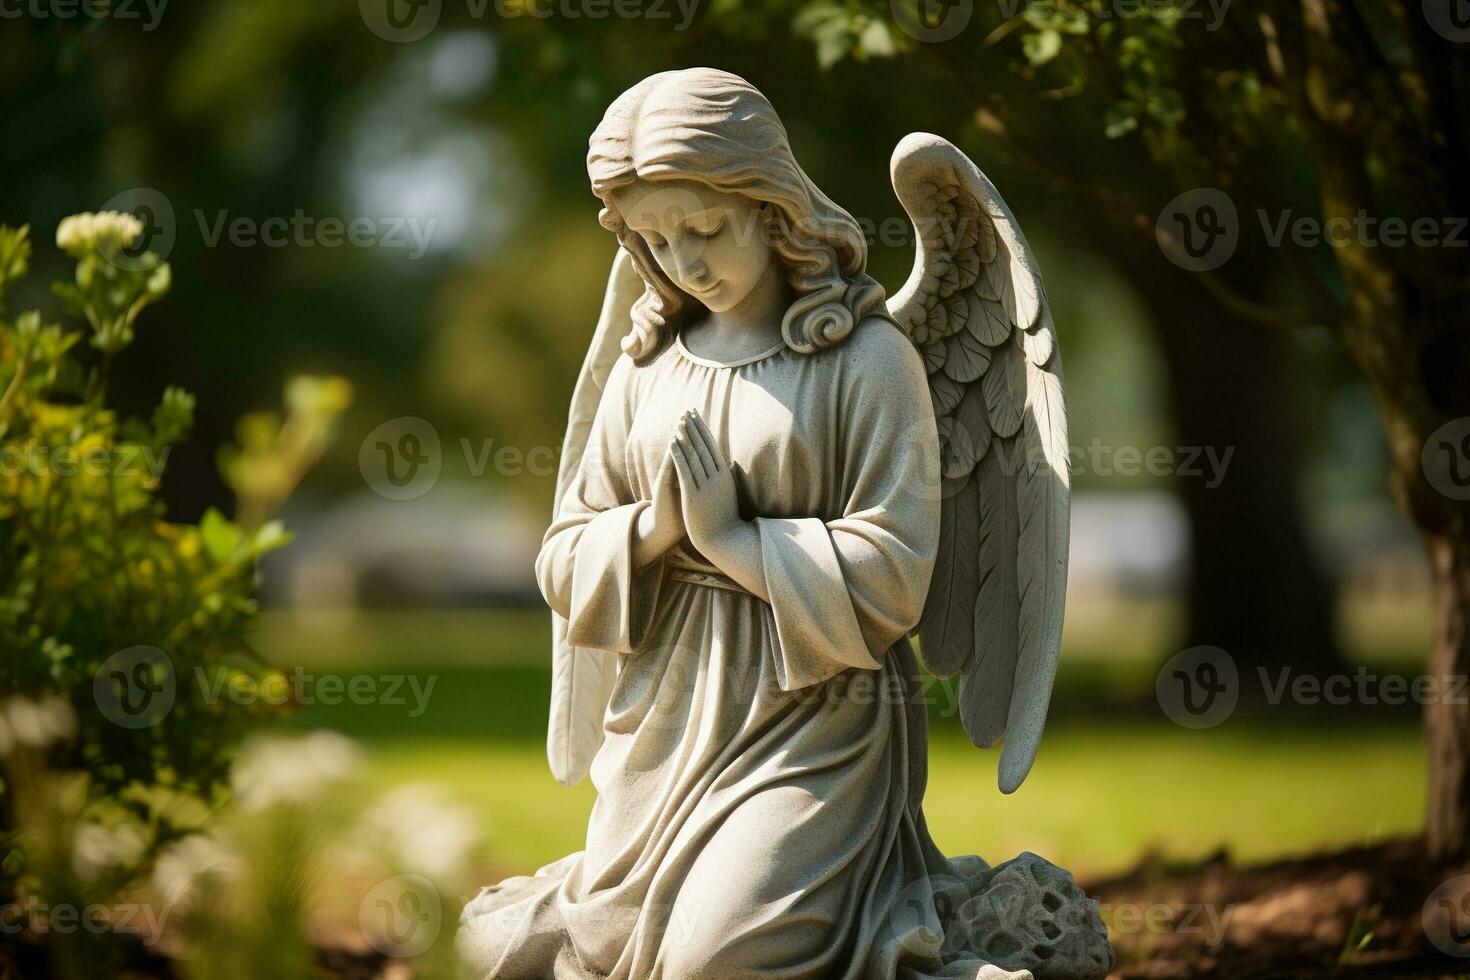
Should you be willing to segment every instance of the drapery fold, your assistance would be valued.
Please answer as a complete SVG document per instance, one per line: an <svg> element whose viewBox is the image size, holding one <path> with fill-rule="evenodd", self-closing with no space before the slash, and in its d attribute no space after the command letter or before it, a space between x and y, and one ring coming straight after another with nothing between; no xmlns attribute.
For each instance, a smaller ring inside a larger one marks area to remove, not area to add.
<svg viewBox="0 0 1470 980"><path fill-rule="evenodd" d="M938 495L922 469L938 457L938 439L922 366L914 347L888 322L870 319L834 348L807 356L785 349L727 366L692 356L677 342L641 367L624 357L612 371L584 458L537 558L538 581L549 605L567 618L572 642L619 655L619 669L591 774L597 793L584 849L529 876L507 879L468 903L458 941L475 977L534 980L805 980L922 980L1011 977L946 941L935 895L984 865L949 862L930 841L919 805L924 779L925 719L918 674L907 636L922 612L939 536ZM700 411L734 471L741 514L759 529L767 603L734 585L684 543L675 555L635 570L632 536L680 418L690 408Z"/></svg>

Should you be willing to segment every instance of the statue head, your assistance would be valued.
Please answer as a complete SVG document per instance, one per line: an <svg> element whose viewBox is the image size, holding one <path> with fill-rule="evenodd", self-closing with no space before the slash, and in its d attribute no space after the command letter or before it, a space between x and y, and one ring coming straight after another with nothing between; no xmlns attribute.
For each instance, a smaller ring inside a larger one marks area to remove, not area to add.
<svg viewBox="0 0 1470 980"><path fill-rule="evenodd" d="M723 311L740 303L774 262L780 262L794 297L783 318L782 331L788 347L805 354L839 343L865 315L883 312L883 289L866 274L867 244L856 221L812 184L793 157L784 127L766 98L741 77L717 69L697 68L656 74L631 87L612 103L590 140L588 170L594 192L605 204L599 219L629 251L647 288L632 310L633 328L622 349L640 362L662 348L688 316L703 309Z"/></svg>

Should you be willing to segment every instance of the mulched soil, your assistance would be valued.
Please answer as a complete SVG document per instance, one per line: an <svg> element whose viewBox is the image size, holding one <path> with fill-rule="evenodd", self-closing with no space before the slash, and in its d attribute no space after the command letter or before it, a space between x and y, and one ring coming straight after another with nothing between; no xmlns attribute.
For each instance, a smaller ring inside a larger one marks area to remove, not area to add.
<svg viewBox="0 0 1470 980"><path fill-rule="evenodd" d="M1223 853L1191 867L1170 867L1151 859L1118 878L1080 882L1086 891L1100 900L1120 960L1113 980L1265 980L1271 978L1354 980L1360 979L1470 977L1470 879L1454 880L1470 872L1470 860L1433 863L1426 858L1421 839L1397 839L1378 845L1261 865L1237 866Z"/></svg>
<svg viewBox="0 0 1470 980"><path fill-rule="evenodd" d="M1436 864L1426 859L1420 839L1404 838L1372 846L1259 865L1236 866L1224 852L1192 866L1169 865L1159 859L1146 859L1124 875L1079 882L1088 894L1099 898L1120 960L1111 980L1413 980L1470 978L1470 858ZM323 975L348 980L409 980L413 973L406 963L389 961L361 950L328 946L318 952ZM23 942L0 956L0 978L49 976L43 947ZM140 948L128 977L177 977L172 963Z"/></svg>

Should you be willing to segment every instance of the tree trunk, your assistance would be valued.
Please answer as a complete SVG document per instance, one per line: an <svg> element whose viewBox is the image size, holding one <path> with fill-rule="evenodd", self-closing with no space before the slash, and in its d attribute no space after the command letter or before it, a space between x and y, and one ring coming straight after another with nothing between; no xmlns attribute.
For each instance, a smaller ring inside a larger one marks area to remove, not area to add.
<svg viewBox="0 0 1470 980"><path fill-rule="evenodd" d="M1395 497L1424 540L1430 567L1433 631L1425 675L1431 680L1424 716L1429 775L1426 827L1427 846L1433 858L1449 858L1470 851L1470 706L1465 685L1470 678L1470 332L1464 327L1464 288L1433 274L1429 256L1420 261L1421 278L1406 271L1367 290L1366 275L1353 292L1358 315L1342 326L1340 338L1367 375L1383 420L1392 460L1392 483Z"/></svg>
<svg viewBox="0 0 1470 980"><path fill-rule="evenodd" d="M1432 858L1458 856L1470 847L1470 706L1461 687L1470 675L1470 471L1470 332L1465 325L1470 296L1462 245L1395 249L1350 234L1333 240L1332 248L1347 291L1348 308L1336 332L1367 377L1383 420L1391 455L1394 494L1426 544L1431 572L1435 627L1427 669L1436 686L1424 712L1430 778L1425 835ZM1449 220L1470 210L1470 197L1461 178L1470 123L1466 108L1470 77L1463 46L1438 35L1424 16L1406 15L1404 23L1428 101L1407 104L1399 68L1387 65L1369 24L1354 5L1341 0L1305 0L1292 30L1290 77L1305 82L1292 92L1303 135L1316 162L1323 221L1352 222L1358 213ZM1392 204L1380 208L1380 191Z"/></svg>
<svg viewBox="0 0 1470 980"><path fill-rule="evenodd" d="M1212 485L1198 475L1176 474L1174 483L1189 516L1192 553L1186 586L1188 618L1182 644L1221 646L1236 660L1244 695L1262 694L1261 677L1288 665L1295 673L1324 676L1345 670L1333 629L1334 586L1313 554L1303 518L1301 479L1303 456L1292 421L1289 387L1276 336L1256 326L1240 324L1190 275L1169 264L1151 241L1142 248L1128 231L1119 233L1119 253L1150 310L1169 378L1169 395L1178 444L1230 455L1222 478Z"/></svg>
<svg viewBox="0 0 1470 980"><path fill-rule="evenodd" d="M1434 698L1425 707L1425 731L1429 760L1429 790L1426 834L1429 849L1435 857L1448 857L1461 853L1470 839L1470 708L1464 704L1466 678L1470 676L1470 539L1463 535L1425 534L1433 581L1433 641L1428 670L1442 696Z"/></svg>
<svg viewBox="0 0 1470 980"><path fill-rule="evenodd" d="M1348 267L1356 315L1341 327L1341 340L1367 375L1382 417L1392 460L1392 485L1397 500L1424 540L1430 567L1433 631L1426 672L1431 681L1424 716L1429 775L1426 827L1427 846L1433 858L1449 858L1470 851L1470 704L1465 687L1470 676L1470 333L1464 326L1467 292L1455 277L1436 274L1435 264L1444 257L1421 255L1414 272L1403 268L1391 276L1366 264Z"/></svg>
<svg viewBox="0 0 1470 980"><path fill-rule="evenodd" d="M1453 857L1470 850L1470 705L1465 687L1470 676L1470 333L1463 325L1465 294L1436 276L1425 276L1424 281L1400 280L1402 287L1377 308L1376 320L1356 320L1344 328L1344 341L1369 376L1383 415L1393 461L1393 490L1425 543L1430 570L1433 630L1426 671L1433 684L1423 710L1429 773L1426 825L1427 844L1433 858ZM1395 317L1398 295L1409 295L1411 315Z"/></svg>

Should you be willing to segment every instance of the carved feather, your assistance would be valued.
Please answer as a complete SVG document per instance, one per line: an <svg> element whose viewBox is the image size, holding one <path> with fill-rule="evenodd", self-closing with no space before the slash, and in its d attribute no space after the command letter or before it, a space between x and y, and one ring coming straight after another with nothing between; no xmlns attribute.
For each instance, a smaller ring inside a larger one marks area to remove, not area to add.
<svg viewBox="0 0 1470 980"><path fill-rule="evenodd" d="M930 375L930 391L936 416L941 417L949 415L959 403L965 392L965 386L958 383L941 374Z"/></svg>
<svg viewBox="0 0 1470 980"><path fill-rule="evenodd" d="M974 649L973 626L976 595L977 554L971 545L980 515L974 479L967 479L958 490L944 499L941 505L941 536L936 558L934 573L919 629L922 656L927 666L937 674L952 674L962 670Z"/></svg>
<svg viewBox="0 0 1470 980"><path fill-rule="evenodd" d="M1009 737L1001 761L1000 785L1004 792L1013 792L1029 772L1046 718L1060 644L1066 583L1067 533L1070 506L1065 413L1059 376L1027 363L1031 380L1022 442L1027 452L1018 487L1019 553L1034 559L1018 563L1020 600L1018 639L1021 649L1035 651L1035 656L1020 658L1006 729L1016 735Z"/></svg>
<svg viewBox="0 0 1470 980"><path fill-rule="evenodd" d="M1035 366L1042 367L1048 364L1055 346L1055 336L1049 320L1049 315L1044 314L1037 326L1029 330L1020 332L1020 338L1028 360Z"/></svg>
<svg viewBox="0 0 1470 980"><path fill-rule="evenodd" d="M954 381L962 383L974 382L987 370L992 360L991 350L968 330L962 329L954 333L946 343L946 353L943 365L946 375Z"/></svg>
<svg viewBox="0 0 1470 980"><path fill-rule="evenodd" d="M1004 343L1011 335L1012 325L1009 316L1000 301L976 294L973 300L973 307L969 328L976 337L989 346L996 347Z"/></svg>
<svg viewBox="0 0 1470 980"><path fill-rule="evenodd" d="M968 476L989 450L993 437L983 394L977 385L968 385L964 396L952 415L940 420L948 438L942 451L943 474L946 479L954 480Z"/></svg>
<svg viewBox="0 0 1470 980"><path fill-rule="evenodd" d="M913 272L889 302L890 313L923 352L940 433L944 486L953 492L942 501L939 557L919 629L925 663L938 674L960 673L960 710L965 729L978 746L1005 739L998 780L1003 791L1015 791L1030 770L1043 729L1059 650L1065 594L1069 508L1068 446L1060 355L1037 264L1015 218L994 186L959 149L937 137L917 132L901 141L890 164L895 190L915 226L918 245Z"/></svg>
<svg viewBox="0 0 1470 980"><path fill-rule="evenodd" d="M1019 529L1018 506L1011 473L1015 465L1016 439L998 440L993 452L977 467L976 480L981 511L976 546L978 558L973 630L975 661L961 683L960 704L968 735L978 747L991 747L1005 732L1014 683L1019 636L1019 590L1016 572Z"/></svg>
<svg viewBox="0 0 1470 980"><path fill-rule="evenodd" d="M990 367L984 375L982 384L993 428L996 434L1003 437L1013 436L1020 427L1026 400L1026 359L1013 344L997 347Z"/></svg>
<svg viewBox="0 0 1470 980"><path fill-rule="evenodd" d="M931 374L942 369L946 360L946 349L948 341L941 339L934 339L923 345L921 349L925 364L926 373Z"/></svg>

